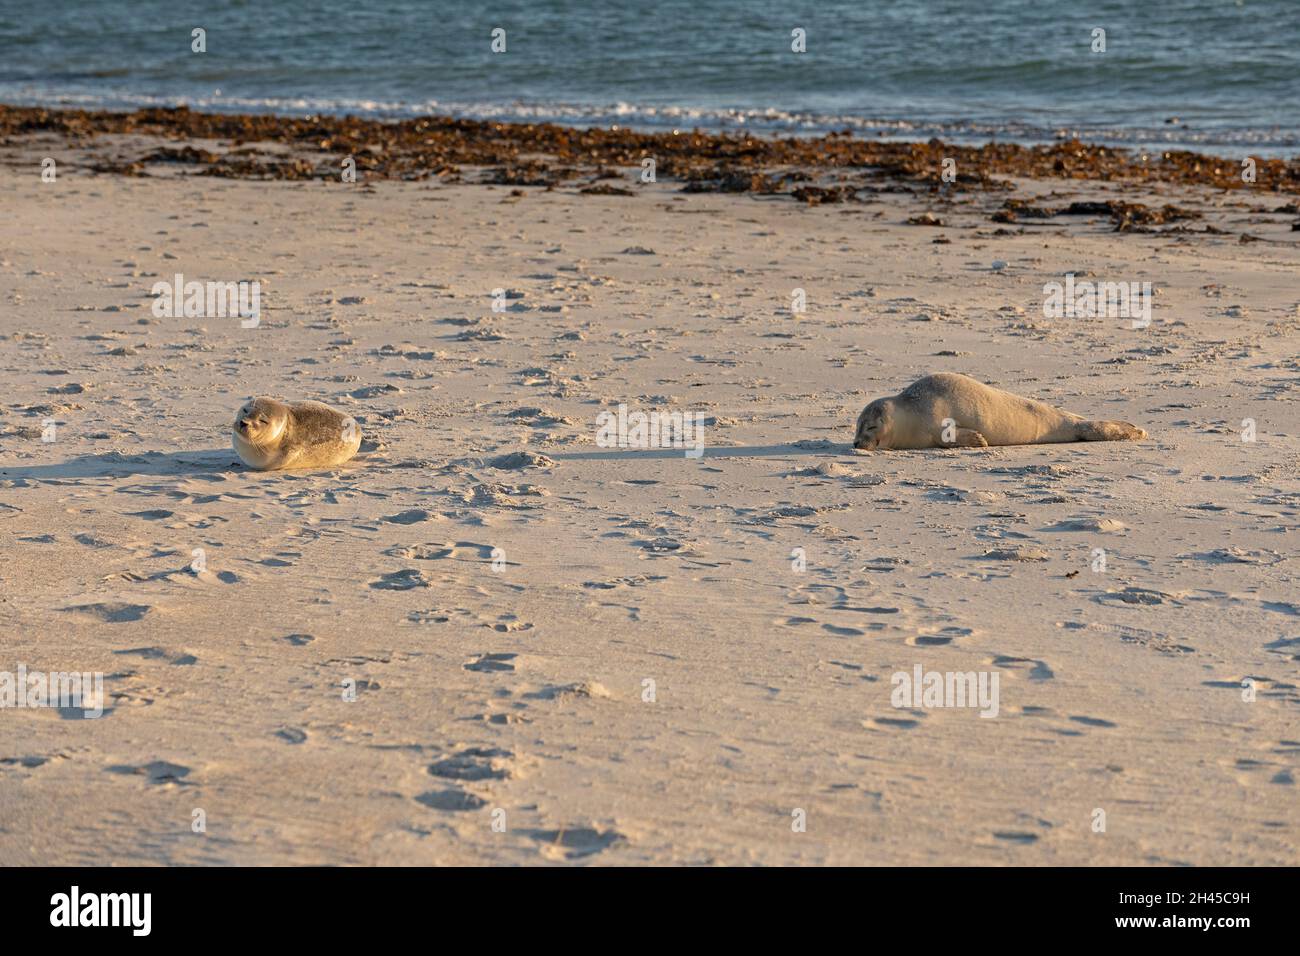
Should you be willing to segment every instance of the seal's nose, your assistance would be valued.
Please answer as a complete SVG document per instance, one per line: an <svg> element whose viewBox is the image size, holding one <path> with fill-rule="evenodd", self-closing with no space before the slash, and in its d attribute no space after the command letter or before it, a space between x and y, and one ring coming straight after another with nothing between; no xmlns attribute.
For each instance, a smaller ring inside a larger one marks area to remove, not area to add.
<svg viewBox="0 0 1300 956"><path fill-rule="evenodd" d="M247 419L240 419L238 423L238 427L240 431L247 431L248 423Z"/></svg>

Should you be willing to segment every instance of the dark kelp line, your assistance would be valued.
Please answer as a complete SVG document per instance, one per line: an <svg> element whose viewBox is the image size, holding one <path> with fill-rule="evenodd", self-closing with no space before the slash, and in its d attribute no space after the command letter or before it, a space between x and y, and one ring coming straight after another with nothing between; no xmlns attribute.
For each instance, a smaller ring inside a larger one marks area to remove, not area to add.
<svg viewBox="0 0 1300 956"><path fill-rule="evenodd" d="M430 117L396 121L320 116L302 117L194 112L185 107L117 112L0 106L0 137L55 133L85 147L96 137L110 134L152 137L185 143L102 160L92 169L129 175L146 175L150 163L192 164L201 175L294 180L338 179L343 160L350 155L366 178L458 180L463 166L487 167L474 181L549 188L586 177L583 192L610 195L631 194L625 188L596 181L626 177L626 169L653 158L657 176L682 181L687 191L786 194L808 203L853 201L860 191L1010 188L995 176L1211 186L1226 189L1250 188L1276 193L1300 194L1300 159L1255 159L1255 182L1242 182L1242 157L1228 160L1185 151L1145 152L1066 141L1048 146L994 144L972 147L939 142L890 142L861 139L844 132L813 138L762 138L743 133L637 132L624 129L581 129L549 124L519 124ZM229 142L220 152L192 146L192 139ZM943 182L944 159L955 160L955 182ZM1007 219L1027 217L1028 211L1007 208Z"/></svg>

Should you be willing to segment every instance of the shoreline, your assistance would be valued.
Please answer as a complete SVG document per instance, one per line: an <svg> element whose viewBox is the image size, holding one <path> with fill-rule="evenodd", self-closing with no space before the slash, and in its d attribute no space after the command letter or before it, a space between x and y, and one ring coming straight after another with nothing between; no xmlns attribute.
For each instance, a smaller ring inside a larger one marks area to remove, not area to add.
<svg viewBox="0 0 1300 956"><path fill-rule="evenodd" d="M457 179L463 166L496 168L493 184L552 187L594 174L597 180L618 178L613 167L640 167L645 159L655 159L655 176L682 181L689 191L788 194L808 202L840 202L882 184L938 192L1010 188L1004 177L1073 182L1092 180L1150 185L1202 186L1230 191L1249 189L1283 196L1300 195L1300 157L1254 159L1253 181L1244 181L1242 160L1186 151L1103 146L1071 140L1036 147L997 142L974 146L939 141L868 140L845 132L811 136L786 136L731 132L643 132L624 129L472 120L435 116L392 121L351 117L196 112L186 107L128 110L90 110L0 105L0 136L9 141L52 134L80 144L118 135L231 145L227 148L168 150L142 149L105 159L95 171L140 175L151 162L191 165L204 174L228 178L337 179L342 161L352 155L359 175L377 179ZM270 144L275 152L255 149L252 144Z"/></svg>
<svg viewBox="0 0 1300 956"><path fill-rule="evenodd" d="M508 104L438 102L421 104L372 100L344 101L301 98L212 98L193 97L37 95L0 91L0 102L11 107L112 112L185 108L202 113L291 117L353 117L380 122L395 122L434 117L507 124L550 124L573 129L621 129L650 134L698 130L709 134L804 139L845 132L870 141L923 142L933 138L969 147L1003 144L1042 148L1070 141L1147 153L1184 151L1206 156L1249 155L1286 161L1300 157L1300 143L1280 133L1281 127L1230 129L1185 126L1177 116L1155 126L1117 126L1037 122L1029 120L888 115L869 116L840 112L665 105L617 103L603 105L519 101Z"/></svg>

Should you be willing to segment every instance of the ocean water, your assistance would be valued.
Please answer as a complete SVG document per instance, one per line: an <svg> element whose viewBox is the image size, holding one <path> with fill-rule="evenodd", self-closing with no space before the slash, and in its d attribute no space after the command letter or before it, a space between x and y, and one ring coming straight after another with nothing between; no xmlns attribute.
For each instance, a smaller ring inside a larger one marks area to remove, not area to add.
<svg viewBox="0 0 1300 956"><path fill-rule="evenodd" d="M418 2L414 0L240 0L200 3L183 0L54 0L47 4L0 0L0 103L110 107L187 104L196 109L399 116L440 113L471 117L656 128L748 129L793 134L849 129L866 136L1043 142L1074 135L1093 141L1157 148L1193 148L1233 155L1300 154L1300 0L694 0ZM207 53L191 53L191 30L206 29ZM791 52L793 29L805 30L807 53ZM491 52L494 28L505 29L506 52ZM1093 52L1093 29L1105 29L1106 52Z"/></svg>

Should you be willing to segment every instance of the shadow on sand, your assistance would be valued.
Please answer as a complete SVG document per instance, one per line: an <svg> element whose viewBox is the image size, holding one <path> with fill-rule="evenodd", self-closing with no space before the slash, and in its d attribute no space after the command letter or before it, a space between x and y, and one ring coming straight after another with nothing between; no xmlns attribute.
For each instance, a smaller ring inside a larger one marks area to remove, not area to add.
<svg viewBox="0 0 1300 956"><path fill-rule="evenodd" d="M234 471L247 471L229 448L176 452L149 452L133 455L114 453L81 456L64 462L39 465L21 465L0 463L0 479L25 479L42 480L102 477L123 477L141 475L166 476L213 476Z"/></svg>
<svg viewBox="0 0 1300 956"><path fill-rule="evenodd" d="M116 453L83 456L59 463L36 465L0 464L0 480L67 480L102 477L167 476L217 477L224 474L250 472L228 448L177 452L147 452L135 455ZM827 443L826 447L806 447L798 445L738 446L709 447L704 450L703 459L747 458L756 457L784 458L856 454L849 444ZM686 458L686 449L610 449L590 452L552 453L548 456L555 460L580 461L668 459L702 460ZM292 471L283 474L299 474Z"/></svg>
<svg viewBox="0 0 1300 956"><path fill-rule="evenodd" d="M807 447L793 444L760 446L722 446L704 448L703 459L713 459L761 457L786 458L831 455L856 455L851 445L827 442L824 447ZM548 452L547 456L556 461L658 459L686 458L686 449L610 449L598 451L565 453Z"/></svg>

